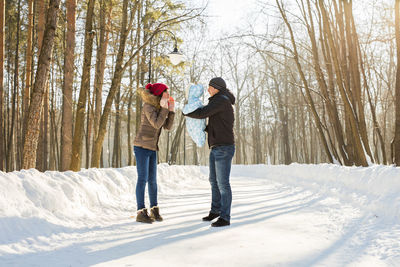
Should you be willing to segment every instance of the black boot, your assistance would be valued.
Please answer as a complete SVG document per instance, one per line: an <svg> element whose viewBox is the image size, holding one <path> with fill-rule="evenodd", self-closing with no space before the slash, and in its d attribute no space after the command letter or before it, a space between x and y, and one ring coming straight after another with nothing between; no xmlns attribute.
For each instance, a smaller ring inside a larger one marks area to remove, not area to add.
<svg viewBox="0 0 400 267"><path fill-rule="evenodd" d="M146 223L150 223L150 225L153 221L149 216L147 212L147 210L148 209L144 208L140 210L138 210L136 220L138 222Z"/></svg>
<svg viewBox="0 0 400 267"><path fill-rule="evenodd" d="M225 220L221 218L220 217L217 221L211 224L212 227L216 227L229 226L230 224L230 222Z"/></svg>
<svg viewBox="0 0 400 267"><path fill-rule="evenodd" d="M159 208L156 206L155 206L151 208L150 214L150 218L157 221L163 221L163 219L159 212Z"/></svg>
<svg viewBox="0 0 400 267"><path fill-rule="evenodd" d="M218 215L220 214L217 214L210 212L208 216L202 218L203 221L211 221L220 216Z"/></svg>

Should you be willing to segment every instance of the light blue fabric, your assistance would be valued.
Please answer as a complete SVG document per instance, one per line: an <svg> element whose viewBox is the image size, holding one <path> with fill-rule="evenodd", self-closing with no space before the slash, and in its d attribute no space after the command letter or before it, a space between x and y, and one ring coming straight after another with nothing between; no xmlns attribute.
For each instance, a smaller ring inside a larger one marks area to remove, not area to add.
<svg viewBox="0 0 400 267"><path fill-rule="evenodd" d="M206 119L197 119L186 117L186 124L187 130L190 136L197 146L201 147L205 144L206 138L205 130L206 126ZM204 87L199 84L197 85L191 85L189 89L188 102L181 111L185 114L188 114L203 106L201 99L200 99L204 93Z"/></svg>

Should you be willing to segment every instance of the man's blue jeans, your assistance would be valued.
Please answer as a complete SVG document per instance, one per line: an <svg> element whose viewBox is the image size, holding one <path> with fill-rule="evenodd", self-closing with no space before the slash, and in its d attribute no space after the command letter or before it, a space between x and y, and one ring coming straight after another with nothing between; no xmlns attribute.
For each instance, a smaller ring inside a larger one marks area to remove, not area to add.
<svg viewBox="0 0 400 267"><path fill-rule="evenodd" d="M226 146L218 146L211 149L209 160L209 180L211 185L212 195L211 212L215 214L219 214L221 218L229 222L231 217L230 215L231 211L232 193L230 183L229 181L230 177L231 165L233 156L235 152L235 145L228 145Z"/></svg>
<svg viewBox="0 0 400 267"><path fill-rule="evenodd" d="M134 151L136 159L138 177L136 187L136 192L137 210L145 208L145 203L144 199L146 183L148 183L148 191L150 202L150 208L156 206L157 206L157 155L156 151L154 151L135 146L134 147Z"/></svg>

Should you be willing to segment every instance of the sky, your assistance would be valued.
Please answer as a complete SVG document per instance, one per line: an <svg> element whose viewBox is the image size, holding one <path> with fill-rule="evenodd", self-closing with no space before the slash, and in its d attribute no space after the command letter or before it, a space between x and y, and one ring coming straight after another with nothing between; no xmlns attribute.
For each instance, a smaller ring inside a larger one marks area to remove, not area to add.
<svg viewBox="0 0 400 267"><path fill-rule="evenodd" d="M206 10L207 14L210 16L209 21L209 28L212 33L219 35L225 33L234 33L237 27L243 27L249 20L249 15L254 12L257 6L257 0L246 0L240 1L236 0L232 1L226 0L210 0Z"/></svg>
<svg viewBox="0 0 400 267"><path fill-rule="evenodd" d="M214 0L209 2L208 11L211 17L210 20L211 21L210 28L215 27L215 31L230 31L236 26L240 26L240 23L243 19L243 15L245 15L246 7L250 1L231 1L225 0L217 1L219 0Z"/></svg>
<svg viewBox="0 0 400 267"><path fill-rule="evenodd" d="M208 168L204 166L179 166L160 164L158 168L158 202L164 221L144 224L135 221L136 207L135 194L136 168L132 166L118 169L91 169L78 172L60 172L50 171L41 173L33 169L6 173L0 172L0 266L207 266L241 266L400 266L400 169L392 166L347 167L331 164L309 165L234 165L231 174L231 182L233 194L231 226L218 228L210 227L210 223L200 219L208 213L210 205L210 188L208 180ZM146 201L148 206L148 196L146 191Z"/></svg>

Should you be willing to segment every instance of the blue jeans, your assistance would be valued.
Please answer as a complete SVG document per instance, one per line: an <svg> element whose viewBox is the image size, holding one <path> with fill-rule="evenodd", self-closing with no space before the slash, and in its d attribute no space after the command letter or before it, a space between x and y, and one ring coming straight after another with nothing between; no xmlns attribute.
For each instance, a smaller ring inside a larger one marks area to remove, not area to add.
<svg viewBox="0 0 400 267"><path fill-rule="evenodd" d="M137 210L145 208L145 203L144 199L146 183L148 183L148 192L150 200L150 208L156 206L157 206L157 155L156 151L154 151L135 146L134 147L134 151L136 159L138 177L136 187L136 192Z"/></svg>
<svg viewBox="0 0 400 267"><path fill-rule="evenodd" d="M231 165L233 156L235 152L235 145L228 145L226 146L218 146L211 149L209 160L209 180L211 185L212 195L211 212L215 214L219 214L221 218L229 222L231 217L230 215L231 211L232 193L230 183L229 181L230 177Z"/></svg>

